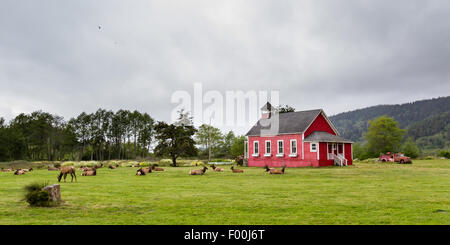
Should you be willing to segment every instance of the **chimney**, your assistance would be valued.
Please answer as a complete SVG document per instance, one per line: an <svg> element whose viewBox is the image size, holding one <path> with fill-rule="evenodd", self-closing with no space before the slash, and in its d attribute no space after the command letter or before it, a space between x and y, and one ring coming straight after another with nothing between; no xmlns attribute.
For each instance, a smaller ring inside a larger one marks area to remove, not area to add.
<svg viewBox="0 0 450 245"><path fill-rule="evenodd" d="M272 106L268 101L261 109L262 115L262 119L266 119L270 118L270 117L272 113Z"/></svg>

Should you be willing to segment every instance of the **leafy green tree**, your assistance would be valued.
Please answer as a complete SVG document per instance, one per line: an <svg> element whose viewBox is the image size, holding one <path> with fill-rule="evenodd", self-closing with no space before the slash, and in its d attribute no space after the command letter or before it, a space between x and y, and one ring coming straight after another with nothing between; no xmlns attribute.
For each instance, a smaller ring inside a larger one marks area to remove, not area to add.
<svg viewBox="0 0 450 245"><path fill-rule="evenodd" d="M401 142L404 134L406 130L400 129L397 122L392 118L386 116L382 116L374 120L369 121L369 128L365 136L367 143L368 151L375 156L379 155L380 153L391 152L398 152L401 148Z"/></svg>
<svg viewBox="0 0 450 245"><path fill-rule="evenodd" d="M178 166L176 161L178 157L183 156L193 156L197 155L198 151L195 146L195 142L193 138L197 131L194 126L187 122L179 123L168 124L162 121L155 124L155 138L158 143L154 150L154 151L157 156L162 156L167 155L171 157L172 162L172 166L176 167ZM184 120L184 117L180 116L180 120Z"/></svg>
<svg viewBox="0 0 450 245"><path fill-rule="evenodd" d="M409 157L413 158L417 158L419 156L420 152L420 151L417 145L413 140L412 138L408 138L408 139L403 145L402 149L402 153Z"/></svg>
<svg viewBox="0 0 450 245"><path fill-rule="evenodd" d="M221 132L220 129L214 127L206 124L202 124L204 125L201 125L196 133L195 138L197 142L197 143L201 145L204 151L208 152L208 159L210 160L214 153L217 149L223 137Z"/></svg>
<svg viewBox="0 0 450 245"><path fill-rule="evenodd" d="M238 136L236 137L235 137L231 146L231 150L230 151L232 156L235 157L242 155L244 155L244 151L245 143L246 139L245 136Z"/></svg>

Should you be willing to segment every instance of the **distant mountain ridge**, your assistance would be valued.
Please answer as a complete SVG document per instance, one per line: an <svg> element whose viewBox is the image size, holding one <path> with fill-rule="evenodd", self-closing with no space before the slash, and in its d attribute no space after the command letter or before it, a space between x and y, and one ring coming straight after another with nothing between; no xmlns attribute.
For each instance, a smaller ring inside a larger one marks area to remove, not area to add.
<svg viewBox="0 0 450 245"><path fill-rule="evenodd" d="M408 130L407 137L412 137L421 147L430 149L435 148L442 148L449 147L450 143L450 96L417 101L410 103L391 105L379 105L338 114L330 117L330 119L337 128L343 137L356 141L364 141L363 134L367 131L368 125L368 121L379 117L385 115L392 117L399 122L400 127Z"/></svg>

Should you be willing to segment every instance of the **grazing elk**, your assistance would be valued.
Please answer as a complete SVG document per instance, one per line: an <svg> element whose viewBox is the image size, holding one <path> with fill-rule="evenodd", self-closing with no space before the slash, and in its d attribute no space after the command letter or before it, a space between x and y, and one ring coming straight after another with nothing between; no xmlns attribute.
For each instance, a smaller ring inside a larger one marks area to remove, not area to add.
<svg viewBox="0 0 450 245"><path fill-rule="evenodd" d="M96 176L96 169L92 170L84 171L82 174L82 176Z"/></svg>
<svg viewBox="0 0 450 245"><path fill-rule="evenodd" d="M192 170L188 173L191 175L203 175L206 171L208 168L205 166L203 169L199 170Z"/></svg>
<svg viewBox="0 0 450 245"><path fill-rule="evenodd" d="M214 164L210 166L212 167L212 169L217 172L222 172L225 170L222 168L214 166L216 165Z"/></svg>
<svg viewBox="0 0 450 245"><path fill-rule="evenodd" d="M77 183L77 178L75 172L76 171L74 167L72 166L64 166L66 167L62 167L61 170L60 174L57 176L58 180L59 183L64 175L64 182L66 182L66 178L67 174L70 174L72 178L71 181L72 183L75 176L75 180Z"/></svg>
<svg viewBox="0 0 450 245"><path fill-rule="evenodd" d="M272 168L269 168L266 164L265 168L267 173L268 171L271 174L284 174L285 172L285 168L284 164L281 170Z"/></svg>
<svg viewBox="0 0 450 245"><path fill-rule="evenodd" d="M242 173L245 172L241 169L234 169L234 166L233 166L229 169L231 169L233 173Z"/></svg>
<svg viewBox="0 0 450 245"><path fill-rule="evenodd" d="M26 173L23 169L19 169L15 171L14 174L15 175L22 175Z"/></svg>
<svg viewBox="0 0 450 245"><path fill-rule="evenodd" d="M161 168L155 166L159 166L157 164L153 164L151 168L153 171L164 171L164 168Z"/></svg>

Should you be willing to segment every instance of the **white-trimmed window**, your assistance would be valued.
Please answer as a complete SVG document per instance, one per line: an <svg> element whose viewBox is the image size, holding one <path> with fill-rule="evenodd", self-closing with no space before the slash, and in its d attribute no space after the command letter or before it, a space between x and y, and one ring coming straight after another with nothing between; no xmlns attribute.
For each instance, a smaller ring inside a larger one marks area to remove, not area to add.
<svg viewBox="0 0 450 245"><path fill-rule="evenodd" d="M297 140L295 139L291 140L290 141L290 152L291 150L290 156L294 156L293 157L297 156Z"/></svg>
<svg viewBox="0 0 450 245"><path fill-rule="evenodd" d="M318 144L317 143L311 142L310 145L310 152L317 152Z"/></svg>
<svg viewBox="0 0 450 245"><path fill-rule="evenodd" d="M278 140L277 143L277 156L279 156L279 157L284 155L284 141L282 140Z"/></svg>
<svg viewBox="0 0 450 245"><path fill-rule="evenodd" d="M271 141L269 140L267 141L265 141L265 156L271 156Z"/></svg>
<svg viewBox="0 0 450 245"><path fill-rule="evenodd" d="M254 141L253 144L254 144L253 151L253 156L258 156L259 154L259 141Z"/></svg>

